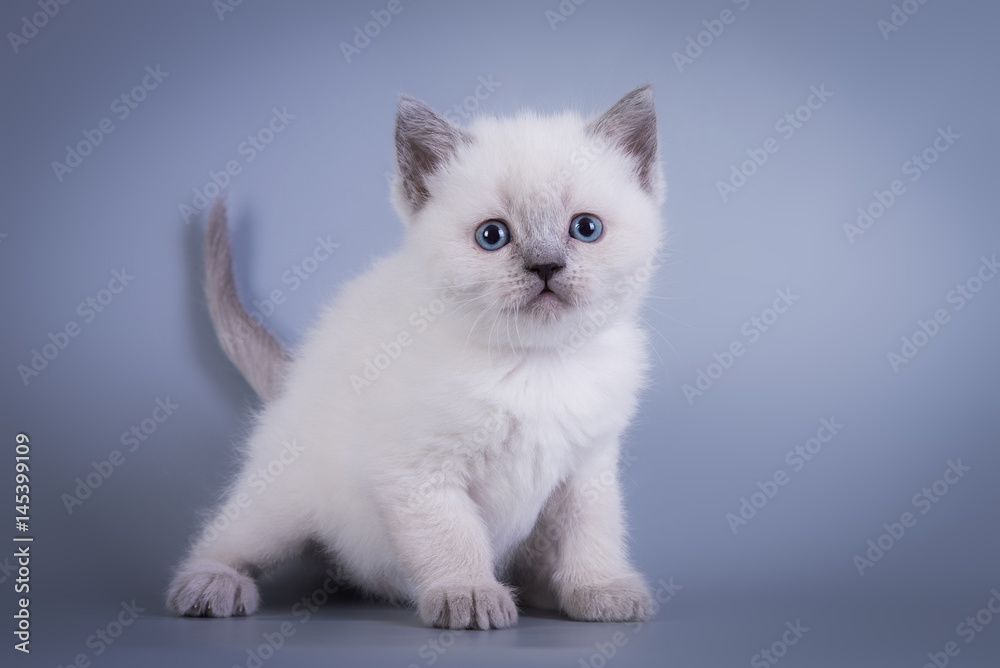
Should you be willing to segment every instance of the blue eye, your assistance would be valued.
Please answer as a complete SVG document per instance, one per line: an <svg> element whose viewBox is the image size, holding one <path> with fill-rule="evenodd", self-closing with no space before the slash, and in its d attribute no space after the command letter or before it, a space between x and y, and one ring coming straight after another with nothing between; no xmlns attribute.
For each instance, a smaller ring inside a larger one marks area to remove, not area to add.
<svg viewBox="0 0 1000 668"><path fill-rule="evenodd" d="M572 237L585 242L593 242L600 238L603 230L603 225L600 219L594 216L587 214L581 214L572 219L569 232Z"/></svg>
<svg viewBox="0 0 1000 668"><path fill-rule="evenodd" d="M491 251L497 250L507 244L510 239L510 234L507 226L503 221L497 220L490 220L481 224L477 229L475 233L475 238L477 242L483 249Z"/></svg>

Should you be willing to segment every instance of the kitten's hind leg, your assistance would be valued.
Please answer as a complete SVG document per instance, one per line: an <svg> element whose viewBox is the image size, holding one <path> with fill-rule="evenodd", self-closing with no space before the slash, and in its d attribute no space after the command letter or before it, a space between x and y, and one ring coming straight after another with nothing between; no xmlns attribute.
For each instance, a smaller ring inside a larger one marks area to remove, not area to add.
<svg viewBox="0 0 1000 668"><path fill-rule="evenodd" d="M201 534L175 575L168 591L167 606L172 613L184 616L226 617L253 614L259 606L260 598L254 578L304 547L309 537L305 505L290 492L290 476L287 470L264 489L260 487L261 479L255 472L259 468L250 463L209 523L202 528Z"/></svg>
<svg viewBox="0 0 1000 668"><path fill-rule="evenodd" d="M552 521L553 512L547 507L541 513L530 535L517 549L508 570L510 579L518 591L518 601L530 607L542 610L559 610L559 603L552 584L556 568L556 550L561 528ZM548 506L554 504L550 498Z"/></svg>

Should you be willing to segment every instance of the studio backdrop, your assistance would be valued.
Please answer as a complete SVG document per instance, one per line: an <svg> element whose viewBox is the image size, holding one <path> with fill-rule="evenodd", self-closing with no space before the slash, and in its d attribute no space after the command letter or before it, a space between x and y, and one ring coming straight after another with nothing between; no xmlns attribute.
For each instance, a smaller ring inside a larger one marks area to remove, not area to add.
<svg viewBox="0 0 1000 668"><path fill-rule="evenodd" d="M0 281L4 295L0 333L1 540L0 584L5 666L119 666L450 665L987 667L1000 662L1000 405L1000 236L997 213L999 8L974 0L803 2L789 0L460 2L452 0L85 2L10 0L1 9ZM658 613L645 624L589 624L526 609L513 630L454 633L423 627L413 611L324 590L326 566L305 561L263 580L264 611L247 619L195 620L168 617L163 594L191 536L237 470L239 450L259 400L221 351L206 311L201 262L207 206L219 195L228 201L237 285L247 310L292 348L343 284L398 247L404 230L388 202L394 170L393 121L400 93L418 97L459 125L480 114L600 112L632 88L652 82L668 196L663 211L668 243L641 316L650 335L652 367L620 464L633 558L658 596Z"/></svg>

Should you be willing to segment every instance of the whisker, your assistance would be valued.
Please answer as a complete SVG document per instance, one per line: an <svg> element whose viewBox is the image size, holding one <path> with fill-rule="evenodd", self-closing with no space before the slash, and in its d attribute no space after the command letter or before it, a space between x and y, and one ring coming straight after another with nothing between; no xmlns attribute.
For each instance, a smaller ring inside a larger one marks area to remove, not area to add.
<svg viewBox="0 0 1000 668"><path fill-rule="evenodd" d="M498 302L500 298L498 297L490 304L486 307L482 311L473 322L470 328L470 331L464 346L463 351L463 360L469 342L472 334L478 322L483 315Z"/></svg>
<svg viewBox="0 0 1000 668"><path fill-rule="evenodd" d="M655 308L648 305L644 308L651 310L672 321L684 326L691 327L690 323L687 323L678 319Z"/></svg>
<svg viewBox="0 0 1000 668"><path fill-rule="evenodd" d="M650 295L646 295L645 298L654 299L658 299L670 301L678 301L696 298L692 296L684 297L670 296Z"/></svg>
<svg viewBox="0 0 1000 668"><path fill-rule="evenodd" d="M456 283L445 286L415 286L416 289L425 290L433 290L442 291L449 289L456 289L496 282L494 279L485 279L485 280L465 282L466 283Z"/></svg>
<svg viewBox="0 0 1000 668"><path fill-rule="evenodd" d="M502 313L502 309L499 309L491 327L489 331L487 344L488 358L488 364L492 369L491 349L492 333L499 319L500 314ZM500 351L500 346L499 333L498 336L498 354Z"/></svg>
<svg viewBox="0 0 1000 668"><path fill-rule="evenodd" d="M526 351L524 347L523 341L520 334L518 324L518 317L520 310L519 308L515 308L514 313L514 319L515 331L517 335L519 345L521 349L521 353L522 357L526 355Z"/></svg>
<svg viewBox="0 0 1000 668"><path fill-rule="evenodd" d="M640 320L644 323L665 341L665 342L679 359L679 354L674 347L664 335L654 326L650 322L644 318L640 317ZM666 372L667 368L655 347L651 346L654 352L660 360L661 364Z"/></svg>

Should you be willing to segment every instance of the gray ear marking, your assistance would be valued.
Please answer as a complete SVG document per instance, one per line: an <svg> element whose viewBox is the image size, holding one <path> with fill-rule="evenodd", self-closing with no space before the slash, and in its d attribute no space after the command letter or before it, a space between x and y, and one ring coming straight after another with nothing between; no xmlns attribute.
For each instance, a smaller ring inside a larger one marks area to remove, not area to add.
<svg viewBox="0 0 1000 668"><path fill-rule="evenodd" d="M428 178L452 158L462 144L471 142L471 136L466 132L435 112L420 100L404 95L399 100L396 119L395 142L398 168L404 195L414 213L420 210L431 197L427 184Z"/></svg>
<svg viewBox="0 0 1000 668"><path fill-rule="evenodd" d="M654 176L657 158L656 117L651 83L636 88L625 95L609 109L588 124L588 133L601 135L611 140L627 155L631 156L636 161L636 175L642 188L650 193L654 192Z"/></svg>

